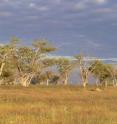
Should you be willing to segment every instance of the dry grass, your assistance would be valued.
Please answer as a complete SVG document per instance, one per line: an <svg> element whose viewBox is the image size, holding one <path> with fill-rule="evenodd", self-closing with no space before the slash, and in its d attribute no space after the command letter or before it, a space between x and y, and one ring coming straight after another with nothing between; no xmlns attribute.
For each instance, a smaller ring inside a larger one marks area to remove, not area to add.
<svg viewBox="0 0 117 124"><path fill-rule="evenodd" d="M100 92L91 90L90 91L91 87L86 90L85 90L79 87L71 86L67 87L57 86L52 86L48 87L44 86L33 86L28 88L16 87L1 87L0 90L0 124L117 124L117 88L111 88L111 87Z"/></svg>

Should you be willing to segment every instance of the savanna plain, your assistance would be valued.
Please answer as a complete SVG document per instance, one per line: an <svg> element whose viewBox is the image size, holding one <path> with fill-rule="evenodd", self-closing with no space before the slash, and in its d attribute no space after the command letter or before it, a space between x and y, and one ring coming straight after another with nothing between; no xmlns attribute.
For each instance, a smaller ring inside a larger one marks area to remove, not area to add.
<svg viewBox="0 0 117 124"><path fill-rule="evenodd" d="M117 124L117 88L110 87L105 89L103 89L100 91L96 91L94 87L88 87L85 89L78 86L31 86L27 88L23 87L8 86L2 87L1 85L0 90L0 124Z"/></svg>

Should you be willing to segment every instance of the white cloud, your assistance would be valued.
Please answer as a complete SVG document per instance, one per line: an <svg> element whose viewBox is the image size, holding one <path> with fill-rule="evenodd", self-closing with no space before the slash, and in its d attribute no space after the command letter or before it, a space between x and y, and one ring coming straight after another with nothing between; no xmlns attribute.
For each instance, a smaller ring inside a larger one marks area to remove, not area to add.
<svg viewBox="0 0 117 124"><path fill-rule="evenodd" d="M76 10L84 10L87 6L85 2L81 2L76 4L75 3L74 8Z"/></svg>
<svg viewBox="0 0 117 124"><path fill-rule="evenodd" d="M37 5L35 3L29 3L29 7L33 8Z"/></svg>
<svg viewBox="0 0 117 124"><path fill-rule="evenodd" d="M35 9L41 11L47 11L49 8L46 6L37 5L34 3L29 3L29 7L33 9Z"/></svg>
<svg viewBox="0 0 117 124"><path fill-rule="evenodd" d="M98 4L102 4L107 2L107 0L96 0L94 1Z"/></svg>
<svg viewBox="0 0 117 124"><path fill-rule="evenodd" d="M73 8L76 10L83 10L87 8L92 5L96 5L94 4L98 5L99 4L103 4L107 3L107 0L81 0L83 1L79 1L77 4L76 2Z"/></svg>

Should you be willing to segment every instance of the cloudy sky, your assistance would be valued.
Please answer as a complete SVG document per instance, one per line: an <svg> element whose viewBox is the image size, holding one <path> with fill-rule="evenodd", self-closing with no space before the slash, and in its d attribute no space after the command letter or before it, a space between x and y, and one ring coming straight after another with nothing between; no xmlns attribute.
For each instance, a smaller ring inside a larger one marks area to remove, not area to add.
<svg viewBox="0 0 117 124"><path fill-rule="evenodd" d="M89 56L110 57L117 57L117 0L0 0L0 43L4 43L8 41L11 36L16 36L24 40L25 44L29 44L32 39L42 38L48 40L54 44L58 46L58 52L55 54L66 55L74 55L80 53L78 52L83 52Z"/></svg>

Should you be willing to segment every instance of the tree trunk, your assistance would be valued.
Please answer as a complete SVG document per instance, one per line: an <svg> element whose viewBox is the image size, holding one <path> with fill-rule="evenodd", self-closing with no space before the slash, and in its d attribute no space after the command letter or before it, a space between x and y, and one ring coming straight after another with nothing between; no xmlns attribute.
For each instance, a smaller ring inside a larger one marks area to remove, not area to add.
<svg viewBox="0 0 117 124"><path fill-rule="evenodd" d="M20 81L21 80L20 84L25 87L28 87L30 84L33 76L29 75L26 75L22 77L21 77Z"/></svg>
<svg viewBox="0 0 117 124"><path fill-rule="evenodd" d="M117 87L117 79L115 79L115 87Z"/></svg>
<svg viewBox="0 0 117 124"><path fill-rule="evenodd" d="M47 79L46 84L48 87L49 83L49 79Z"/></svg>
<svg viewBox="0 0 117 124"><path fill-rule="evenodd" d="M0 69L0 75L1 77L5 64L6 63L2 63Z"/></svg>
<svg viewBox="0 0 117 124"><path fill-rule="evenodd" d="M88 83L88 71L86 70L82 67L80 67L81 78L82 82L84 88L86 88L86 87Z"/></svg>
<svg viewBox="0 0 117 124"><path fill-rule="evenodd" d="M117 79L115 79L117 78L113 79L113 87L117 87Z"/></svg>
<svg viewBox="0 0 117 124"><path fill-rule="evenodd" d="M65 76L64 85L67 85L68 83L68 75L66 74Z"/></svg>
<svg viewBox="0 0 117 124"><path fill-rule="evenodd" d="M97 77L96 82L96 87L99 87L99 79Z"/></svg>
<svg viewBox="0 0 117 124"><path fill-rule="evenodd" d="M87 84L86 80L84 83L83 81L83 87L86 88Z"/></svg>
<svg viewBox="0 0 117 124"><path fill-rule="evenodd" d="M115 80L113 79L112 83L113 81L113 87L115 87Z"/></svg>

